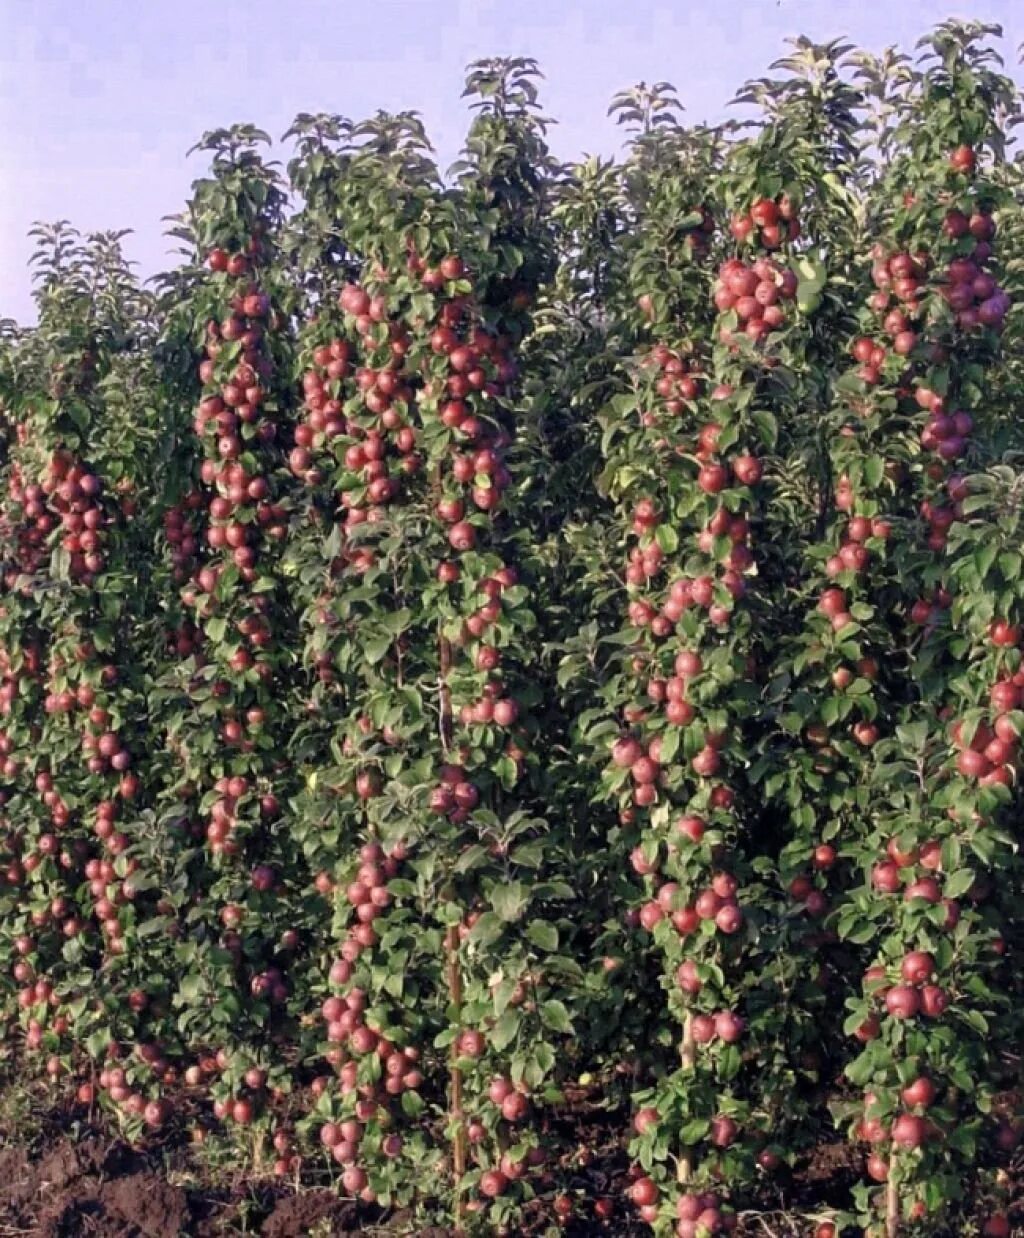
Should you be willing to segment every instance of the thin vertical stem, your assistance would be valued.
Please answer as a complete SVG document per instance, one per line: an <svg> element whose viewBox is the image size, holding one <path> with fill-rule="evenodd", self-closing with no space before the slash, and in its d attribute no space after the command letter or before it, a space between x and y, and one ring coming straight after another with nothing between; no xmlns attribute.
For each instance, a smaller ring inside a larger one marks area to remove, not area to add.
<svg viewBox="0 0 1024 1238"><path fill-rule="evenodd" d="M696 1045L693 1035L693 1018L692 1013L688 1011L684 1019L683 1034L680 1049L682 1066L684 1070L693 1070L696 1062ZM677 1179L681 1184L689 1182L693 1174L693 1149L688 1146L682 1152L677 1163Z"/></svg>
<svg viewBox="0 0 1024 1238"><path fill-rule="evenodd" d="M452 1153L456 1222L456 1232L461 1233L464 1214L464 1201L462 1195L462 1182L466 1169L466 1134L463 1109L463 1074L458 1066L459 1041L457 1035L450 1048L450 1118L454 1127ZM440 737L444 755L448 755L452 738L452 720L451 697L448 679L451 662L451 644L440 632L438 637L440 694L439 719ZM447 930L445 944L449 999L456 1027L461 1026L462 992L462 978L459 960L459 926L452 924Z"/></svg>
<svg viewBox="0 0 1024 1238"><path fill-rule="evenodd" d="M896 1180L892 1163L890 1165L886 1188L886 1238L898 1238L900 1217L899 1212L899 1199Z"/></svg>
<svg viewBox="0 0 1024 1238"><path fill-rule="evenodd" d="M451 746L453 725L450 687L448 683L448 676L451 665L451 644L440 632L438 639L439 657L439 690L440 694L439 717L440 738L444 754L447 758Z"/></svg>
<svg viewBox="0 0 1024 1238"><path fill-rule="evenodd" d="M453 1041L450 1049L451 1077L450 1100L450 1115L454 1128L452 1153L457 1225L460 1230L465 1211L461 1185L466 1169L466 1134L463 1109L463 1084L462 1073L457 1064L459 1053L459 1044L457 1036ZM449 926L446 938L449 995L457 1026L461 1021L462 980L459 962L459 936L458 925Z"/></svg>

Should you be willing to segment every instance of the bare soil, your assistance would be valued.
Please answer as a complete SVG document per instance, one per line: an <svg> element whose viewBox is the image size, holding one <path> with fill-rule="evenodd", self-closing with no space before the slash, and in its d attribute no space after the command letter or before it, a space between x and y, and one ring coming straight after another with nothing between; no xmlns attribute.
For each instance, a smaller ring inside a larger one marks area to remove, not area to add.
<svg viewBox="0 0 1024 1238"><path fill-rule="evenodd" d="M307 1238L311 1233L385 1235L406 1238L451 1238L444 1228L416 1229L409 1214L388 1213L343 1199L329 1189L296 1189L290 1182L238 1177L227 1183L201 1171L186 1142L170 1133L165 1143L137 1150L93 1127L70 1107L48 1114L30 1148L7 1142L0 1129L0 1238L252 1238ZM568 1238L632 1238L649 1232L625 1201L628 1161L618 1139L618 1117L577 1105L553 1124L566 1153L557 1168L558 1189L574 1201L574 1215L562 1229ZM739 1234L771 1238L795 1238L813 1231L808 1218L844 1206L862 1173L862 1155L845 1143L822 1141L789 1169L770 1176L757 1198L745 1201ZM537 1200L527 1208L521 1222L520 1238L541 1234L553 1223L549 1200ZM1010 1175L1016 1222L1024 1221L1024 1164L1014 1163ZM593 1204L601 1197L614 1202L614 1214L606 1221L596 1217ZM935 1233L959 1234L963 1228Z"/></svg>
<svg viewBox="0 0 1024 1238"><path fill-rule="evenodd" d="M365 1220L358 1207L331 1192L314 1190L298 1194L283 1185L258 1188L242 1184L233 1190L203 1185L187 1189L171 1184L150 1157L135 1152L122 1143L91 1134L77 1142L65 1137L33 1153L19 1147L0 1147L0 1238L183 1238L224 1238L244 1232L270 1238L305 1238L318 1224L332 1234L359 1233Z"/></svg>

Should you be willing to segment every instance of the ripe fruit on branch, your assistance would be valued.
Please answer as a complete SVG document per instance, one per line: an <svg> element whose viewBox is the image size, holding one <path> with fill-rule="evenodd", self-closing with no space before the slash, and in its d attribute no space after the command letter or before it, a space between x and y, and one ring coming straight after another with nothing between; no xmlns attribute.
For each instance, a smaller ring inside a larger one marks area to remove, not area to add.
<svg viewBox="0 0 1024 1238"><path fill-rule="evenodd" d="M922 1011L922 997L915 988L905 985L897 985L889 989L885 996L885 1003L888 1013L894 1018L903 1020L911 1018Z"/></svg>
<svg viewBox="0 0 1024 1238"><path fill-rule="evenodd" d="M915 951L906 955L901 964L901 974L904 980L910 984L919 985L924 983L935 974L935 959L929 952Z"/></svg>
<svg viewBox="0 0 1024 1238"><path fill-rule="evenodd" d="M927 1136L927 1125L921 1117L911 1114L904 1113L899 1115L893 1123L891 1135L894 1144L904 1148L911 1149L920 1147L924 1142Z"/></svg>
<svg viewBox="0 0 1024 1238"><path fill-rule="evenodd" d="M920 1076L902 1089L902 1097L905 1104L913 1108L927 1108L933 1103L937 1093L934 1083L925 1076Z"/></svg>
<svg viewBox="0 0 1024 1238"><path fill-rule="evenodd" d="M506 1193L509 1185L509 1178L503 1171L491 1169L484 1172L480 1179L480 1192L487 1198L492 1199L497 1198Z"/></svg>
<svg viewBox="0 0 1024 1238"><path fill-rule="evenodd" d="M697 480L700 487L706 494L716 494L722 491L728 483L728 472L724 466L717 464L709 464L701 467Z"/></svg>
<svg viewBox="0 0 1024 1238"><path fill-rule="evenodd" d="M655 1204L658 1199L658 1189L656 1184L651 1178L644 1176L636 1179L629 1188L629 1195L633 1203L641 1207Z"/></svg>
<svg viewBox="0 0 1024 1238"><path fill-rule="evenodd" d="M949 158L950 166L957 172L968 174L974 172L976 165L976 157L972 147L965 145L960 145L952 152Z"/></svg>
<svg viewBox="0 0 1024 1238"><path fill-rule="evenodd" d="M755 456L746 455L735 458L732 463L733 472L737 480L744 485L755 485L760 481L763 473L761 462Z"/></svg>
<svg viewBox="0 0 1024 1238"><path fill-rule="evenodd" d="M735 1142L739 1135L739 1126L734 1119L726 1115L717 1115L711 1119L710 1141L718 1148L727 1148Z"/></svg>
<svg viewBox="0 0 1024 1238"><path fill-rule="evenodd" d="M1021 626L1000 619L993 621L989 629L989 634L992 644L998 648L1011 648L1020 644L1021 636Z"/></svg>

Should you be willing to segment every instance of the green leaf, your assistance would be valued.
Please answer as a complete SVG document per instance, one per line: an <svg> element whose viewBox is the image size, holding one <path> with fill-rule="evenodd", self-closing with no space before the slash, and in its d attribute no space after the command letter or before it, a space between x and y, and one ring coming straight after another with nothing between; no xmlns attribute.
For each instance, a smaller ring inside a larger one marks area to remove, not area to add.
<svg viewBox="0 0 1024 1238"><path fill-rule="evenodd" d="M362 645L362 652L366 659L372 666L383 660L394 642L394 637L388 633L368 640Z"/></svg>
<svg viewBox="0 0 1024 1238"><path fill-rule="evenodd" d="M501 920L493 912L484 912L473 925L468 939L479 945L484 946L492 944L501 937L503 931Z"/></svg>
<svg viewBox="0 0 1024 1238"><path fill-rule="evenodd" d="M960 1012L963 1019L976 1031L983 1036L989 1034L989 1026L988 1022L980 1011L971 1009Z"/></svg>
<svg viewBox="0 0 1024 1238"><path fill-rule="evenodd" d="M778 425L776 417L772 413L765 411L759 411L752 414L751 419L754 425L758 430L762 443L770 450L774 450L778 441Z"/></svg>
<svg viewBox="0 0 1024 1238"><path fill-rule="evenodd" d="M562 1001L554 999L541 1003L540 1012L541 1020L545 1026L556 1032L565 1033L572 1033L572 1024L567 1009Z"/></svg>
<svg viewBox="0 0 1024 1238"><path fill-rule="evenodd" d="M455 862L454 871L458 873L466 873L477 867L486 861L488 853L487 849L478 843L464 849Z"/></svg>
<svg viewBox="0 0 1024 1238"><path fill-rule="evenodd" d="M197 999L204 988L202 978L198 973L192 973L180 978L177 985L179 997L186 1002L193 1002Z"/></svg>
<svg viewBox="0 0 1024 1238"><path fill-rule="evenodd" d="M527 889L521 882L510 882L504 885L493 887L490 893L490 899L494 912L503 920L510 923L519 920L523 914L530 901L530 895Z"/></svg>
<svg viewBox="0 0 1024 1238"><path fill-rule="evenodd" d="M679 728L670 728L663 733L661 743L660 762L662 766L669 766L674 759L679 749L681 735Z"/></svg>
<svg viewBox="0 0 1024 1238"><path fill-rule="evenodd" d="M943 891L946 897L953 899L963 896L973 885L975 881L975 875L971 870L962 869L950 874L944 884Z"/></svg>
<svg viewBox="0 0 1024 1238"><path fill-rule="evenodd" d="M227 626L226 619L222 616L215 616L207 621L205 625L205 631L208 638L212 641L218 643L222 641L226 634Z"/></svg>
<svg viewBox="0 0 1024 1238"><path fill-rule="evenodd" d="M490 1033L491 1048L496 1052L502 1052L516 1039L523 1017L520 1011L514 1007L508 1007L504 1012L495 1022Z"/></svg>
<svg viewBox="0 0 1024 1238"><path fill-rule="evenodd" d="M424 1101L418 1092L410 1090L406 1090L402 1092L401 1103L403 1111L407 1116L415 1118L421 1114L424 1108Z"/></svg>
<svg viewBox="0 0 1024 1238"><path fill-rule="evenodd" d="M552 952L558 950L559 938L557 927L545 921L536 920L527 925L526 936L530 942L545 951Z"/></svg>
<svg viewBox="0 0 1024 1238"><path fill-rule="evenodd" d="M679 1142L683 1145L689 1147L695 1146L704 1140L710 1130L710 1121L706 1119L694 1119L682 1125L678 1134Z"/></svg>
<svg viewBox="0 0 1024 1238"><path fill-rule="evenodd" d="M865 458L862 465L864 478L872 490L878 490L884 476L885 462L881 457L872 455Z"/></svg>

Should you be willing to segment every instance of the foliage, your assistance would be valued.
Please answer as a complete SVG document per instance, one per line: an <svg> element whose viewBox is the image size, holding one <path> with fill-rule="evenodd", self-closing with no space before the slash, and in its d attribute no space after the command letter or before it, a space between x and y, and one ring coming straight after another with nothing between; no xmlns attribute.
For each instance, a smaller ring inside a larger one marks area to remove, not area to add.
<svg viewBox="0 0 1024 1238"><path fill-rule="evenodd" d="M38 326L0 331L3 595L0 605L0 1008L8 1073L72 1087L135 1141L211 1120L252 1165L271 1140L275 1174L334 1180L374 1218L389 1208L479 1234L606 1223L612 1204L571 1187L572 1105L584 1090L618 1127L633 1168L621 1211L682 1238L727 1231L832 1127L865 1151L864 1180L816 1233L1007 1233L1004 1168L1021 1135L1021 905L1019 737L1024 721L1020 304L1024 269L1017 93L1000 68L994 27L945 22L910 55L800 40L735 98L746 119L692 128L670 83L640 84L612 100L624 151L563 167L550 155L536 63L526 58L479 60L465 80L472 118L460 160L442 176L418 114L299 115L284 168L267 159L268 135L248 124L209 131L198 144L211 164L171 227L182 263L143 289L122 257L118 232L81 237L66 221L35 229Z"/></svg>

